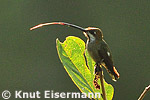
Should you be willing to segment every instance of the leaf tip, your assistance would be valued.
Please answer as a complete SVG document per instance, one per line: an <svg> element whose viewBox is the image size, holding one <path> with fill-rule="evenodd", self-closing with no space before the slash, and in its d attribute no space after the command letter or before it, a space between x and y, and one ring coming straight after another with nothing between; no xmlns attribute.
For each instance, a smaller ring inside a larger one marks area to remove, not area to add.
<svg viewBox="0 0 150 100"><path fill-rule="evenodd" d="M56 45L59 41L60 42L58 38L56 38Z"/></svg>

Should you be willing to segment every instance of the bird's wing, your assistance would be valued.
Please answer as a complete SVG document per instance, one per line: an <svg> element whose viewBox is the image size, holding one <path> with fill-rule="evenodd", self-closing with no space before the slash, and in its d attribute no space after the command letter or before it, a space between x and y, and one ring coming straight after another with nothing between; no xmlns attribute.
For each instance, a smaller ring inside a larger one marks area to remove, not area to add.
<svg viewBox="0 0 150 100"><path fill-rule="evenodd" d="M113 68L113 63L112 56L111 52L106 42L104 41L102 41L101 46L98 52L99 54L102 58L103 60L104 58L103 62L108 66L112 66Z"/></svg>
<svg viewBox="0 0 150 100"><path fill-rule="evenodd" d="M98 52L99 54L102 58L103 59L104 59L102 63L102 66L104 66L114 81L119 78L119 74L115 68L113 64L113 62L111 52L106 42L104 41L102 41L101 46Z"/></svg>

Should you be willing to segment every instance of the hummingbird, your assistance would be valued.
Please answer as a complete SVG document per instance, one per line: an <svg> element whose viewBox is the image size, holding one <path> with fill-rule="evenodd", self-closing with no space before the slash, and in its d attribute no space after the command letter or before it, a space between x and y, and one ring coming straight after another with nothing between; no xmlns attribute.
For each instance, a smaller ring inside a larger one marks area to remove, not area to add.
<svg viewBox="0 0 150 100"><path fill-rule="evenodd" d="M103 31L102 33L101 29L94 27L83 28L79 26L72 24L64 22L51 22L49 23L45 23L37 25L29 29L32 30L43 26L50 25L65 25L81 30L87 39L86 46L86 48L88 52L91 57L96 63L95 65L100 65L98 66L102 65L107 71L111 77L113 81L117 81L115 80L119 79L119 74L115 67L113 62L111 50L110 50L108 45L105 41L103 37Z"/></svg>

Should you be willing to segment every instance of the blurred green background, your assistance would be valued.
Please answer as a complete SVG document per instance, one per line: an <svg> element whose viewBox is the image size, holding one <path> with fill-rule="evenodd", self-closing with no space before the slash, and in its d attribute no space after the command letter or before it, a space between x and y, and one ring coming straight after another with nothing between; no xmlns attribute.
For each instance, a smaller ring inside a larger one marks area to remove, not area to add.
<svg viewBox="0 0 150 100"><path fill-rule="evenodd" d="M112 52L115 65L118 70L120 74L120 78L117 82L113 82L106 72L104 73L106 81L114 86L115 90L114 99L112 100L137 100L141 93L148 84L150 84L150 26L150 2L147 0L140 1L138 0L127 0L121 1L115 0L111 1L99 0L90 0L92 1L84 0L1 0L0 5L1 9L0 10L0 93L4 90L11 90L9 91L21 90L29 92L32 91L37 91L51 90L63 92L79 92L79 90L74 84L69 77L65 71L58 57L56 49L56 45L55 41L57 37L62 41L64 41L66 37L71 35L79 37L86 41L86 39L81 31L63 26L56 25L45 27L32 31L29 30L29 28L40 23L56 21L62 21L71 23L85 27L92 26L101 28L104 34L104 37L110 47ZM150 91L144 99L145 100L149 100L150 96ZM15 99L12 96L11 100Z"/></svg>

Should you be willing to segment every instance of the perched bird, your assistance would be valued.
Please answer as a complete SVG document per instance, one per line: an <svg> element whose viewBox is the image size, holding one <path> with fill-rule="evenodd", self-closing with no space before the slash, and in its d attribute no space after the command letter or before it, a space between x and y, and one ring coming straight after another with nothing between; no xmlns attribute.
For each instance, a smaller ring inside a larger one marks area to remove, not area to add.
<svg viewBox="0 0 150 100"><path fill-rule="evenodd" d="M116 81L119 77L119 74L116 69L113 63L112 56L111 52L108 46L108 45L103 38L103 34L101 30L98 28L93 27L83 28L79 26L73 24L62 22L50 22L52 23L48 23L40 24L31 28L30 30L32 30L43 26L50 25L56 25L54 24L65 25L70 26L78 29L84 32L82 33L87 37L86 48L88 52L91 57L96 63L96 65L100 65L104 66L112 78L112 80Z"/></svg>

